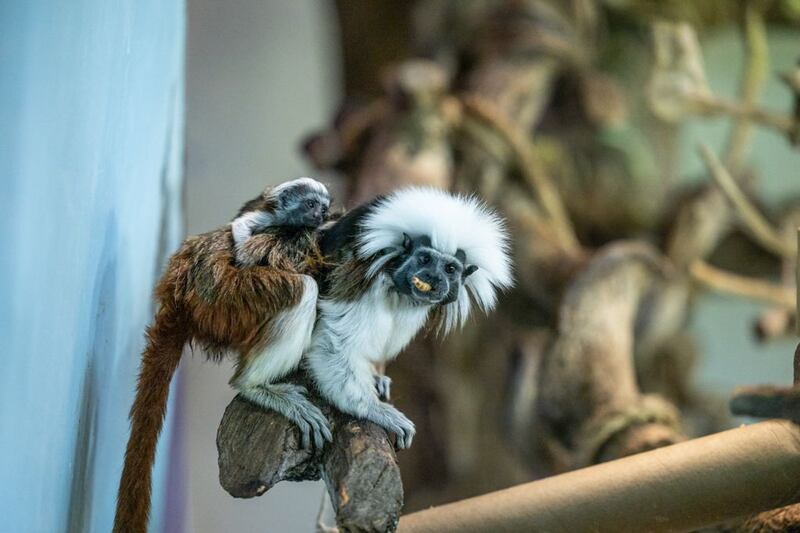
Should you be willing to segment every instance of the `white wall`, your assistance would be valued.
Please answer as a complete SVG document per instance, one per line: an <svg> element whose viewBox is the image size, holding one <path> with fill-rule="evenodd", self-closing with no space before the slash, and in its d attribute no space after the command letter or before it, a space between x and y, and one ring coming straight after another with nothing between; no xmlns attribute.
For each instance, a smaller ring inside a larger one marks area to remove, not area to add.
<svg viewBox="0 0 800 533"><path fill-rule="evenodd" d="M181 0L79 0L61 3L38 0L3 0L0 5L0 226L0 349L0 529L5 532L110 532L128 427L128 416L145 325L152 316L152 289L164 255L176 246L181 234L180 209L183 97L183 41L184 7ZM166 493L166 457L170 442L168 425L156 475L155 530L168 527L163 510L179 492Z"/></svg>
<svg viewBox="0 0 800 533"><path fill-rule="evenodd" d="M312 172L299 155L298 144L305 134L327 123L339 99L339 60L333 7L329 2L266 0L189 0L187 56L187 206L189 234L207 231L228 222L244 201L256 195L267 185ZM281 484L260 498L236 501L219 486L215 434L224 409L234 394L227 382L232 372L229 364L214 366L199 354L183 363L185 395L182 401L188 466L190 531L199 533L227 531L246 532L311 532L322 492L321 483Z"/></svg>

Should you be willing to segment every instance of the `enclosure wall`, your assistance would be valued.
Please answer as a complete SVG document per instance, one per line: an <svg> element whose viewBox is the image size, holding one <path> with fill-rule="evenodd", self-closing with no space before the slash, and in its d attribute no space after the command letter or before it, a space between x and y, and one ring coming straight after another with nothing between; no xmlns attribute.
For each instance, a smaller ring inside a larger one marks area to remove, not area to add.
<svg viewBox="0 0 800 533"><path fill-rule="evenodd" d="M127 412L131 403L144 328L152 315L152 288L165 256L174 249L182 233L181 207L184 9L182 0L85 0L61 2L9 0L0 3L0 210L3 220L0 224L0 352L3 366L0 376L0 511L2 531L49 532L110 532L128 427ZM168 461L172 421L168 421L156 468L153 531L180 530L180 491L165 489L170 480ZM165 505L173 509L166 520Z"/></svg>

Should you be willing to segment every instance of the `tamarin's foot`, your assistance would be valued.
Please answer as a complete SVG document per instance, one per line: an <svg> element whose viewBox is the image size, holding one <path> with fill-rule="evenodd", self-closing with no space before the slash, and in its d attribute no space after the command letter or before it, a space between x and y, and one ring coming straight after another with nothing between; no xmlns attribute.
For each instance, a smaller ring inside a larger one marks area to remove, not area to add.
<svg viewBox="0 0 800 533"><path fill-rule="evenodd" d="M383 401L390 401L391 397L391 387L392 381L389 377L385 375L375 374L375 383L376 391L379 397Z"/></svg>
<svg viewBox="0 0 800 533"><path fill-rule="evenodd" d="M302 400L300 400L295 404L296 416L293 420L299 427L301 434L301 446L305 449L310 449L312 440L315 448L320 451L324 446L325 441L332 442L333 438L328 420L319 408L308 400L305 396L301 396Z"/></svg>
<svg viewBox="0 0 800 533"><path fill-rule="evenodd" d="M411 446L416 430L412 421L392 405L379 402L373 410L368 419L382 427L386 430L396 435L396 447L399 449L406 449Z"/></svg>
<svg viewBox="0 0 800 533"><path fill-rule="evenodd" d="M302 448L311 450L312 444L317 450L321 450L324 446L325 441L332 442L333 438L328 420L319 408L307 399L308 392L306 388L300 385L281 383L283 384L267 384L243 388L239 390L245 397L262 407L280 413L298 426L301 436L300 443Z"/></svg>

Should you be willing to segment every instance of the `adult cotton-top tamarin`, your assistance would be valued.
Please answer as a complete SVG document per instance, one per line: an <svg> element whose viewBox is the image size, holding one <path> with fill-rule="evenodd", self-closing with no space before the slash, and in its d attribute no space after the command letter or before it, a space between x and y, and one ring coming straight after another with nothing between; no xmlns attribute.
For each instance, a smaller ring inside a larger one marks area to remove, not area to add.
<svg viewBox="0 0 800 533"><path fill-rule="evenodd" d="M474 306L488 312L495 306L497 290L511 287L512 276L505 225L499 216L474 197L460 196L432 188L408 188L358 207L321 232L320 248L326 260L320 276L320 297L317 321L310 346L305 356L308 368L322 396L341 411L369 420L396 434L398 448L410 447L415 431L413 423L392 405L380 401L379 392L386 394L387 383L374 373L374 365L393 359L426 324L443 333L464 324Z"/></svg>
<svg viewBox="0 0 800 533"><path fill-rule="evenodd" d="M321 259L316 234L330 205L330 198L323 184L307 178L301 178L270 189L246 204L232 223L211 232L187 238L171 259L155 290L158 308L153 324L147 329L147 343L143 354L135 399L131 411L131 428L119 490L114 532L145 532L150 509L151 477L157 442L165 414L170 382L179 362L184 345L190 341L204 347L211 358L219 360L225 352L233 352L237 358L236 371L230 382L242 395L258 405L277 411L299 425L303 446L310 447L312 440L318 448L332 438L327 420L319 409L309 401L302 386L276 382L297 367L304 351L309 345L316 315L318 288L312 275Z"/></svg>

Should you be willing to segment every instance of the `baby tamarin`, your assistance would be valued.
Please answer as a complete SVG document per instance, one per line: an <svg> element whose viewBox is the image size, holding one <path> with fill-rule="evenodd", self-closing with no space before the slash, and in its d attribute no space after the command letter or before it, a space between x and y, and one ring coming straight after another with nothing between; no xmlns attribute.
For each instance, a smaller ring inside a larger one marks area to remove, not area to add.
<svg viewBox="0 0 800 533"><path fill-rule="evenodd" d="M324 219L331 200L322 184L308 178L301 178L270 189L246 204L232 223L214 231L187 238L171 259L155 290L159 307L153 323L147 330L147 343L143 353L136 395L131 411L131 429L119 491L114 528L116 533L146 531L150 505L151 477L157 442L165 414L170 381L179 363L184 345L190 342L203 346L212 359L219 360L229 350L237 355L236 371L230 382L242 395L258 405L277 411L299 425L303 447L321 446L332 438L328 423L321 411L307 399L306 390L298 385L275 382L297 367L303 352L309 344L316 316L318 288L312 275L320 260L316 231Z"/></svg>
<svg viewBox="0 0 800 533"><path fill-rule="evenodd" d="M243 266L251 266L258 263L261 258L248 249L254 244L247 241L255 234L268 228L304 226L318 228L325 219L330 209L331 199L326 187L321 183L306 176L283 183L246 203L231 224L231 229L236 251L236 261Z"/></svg>

